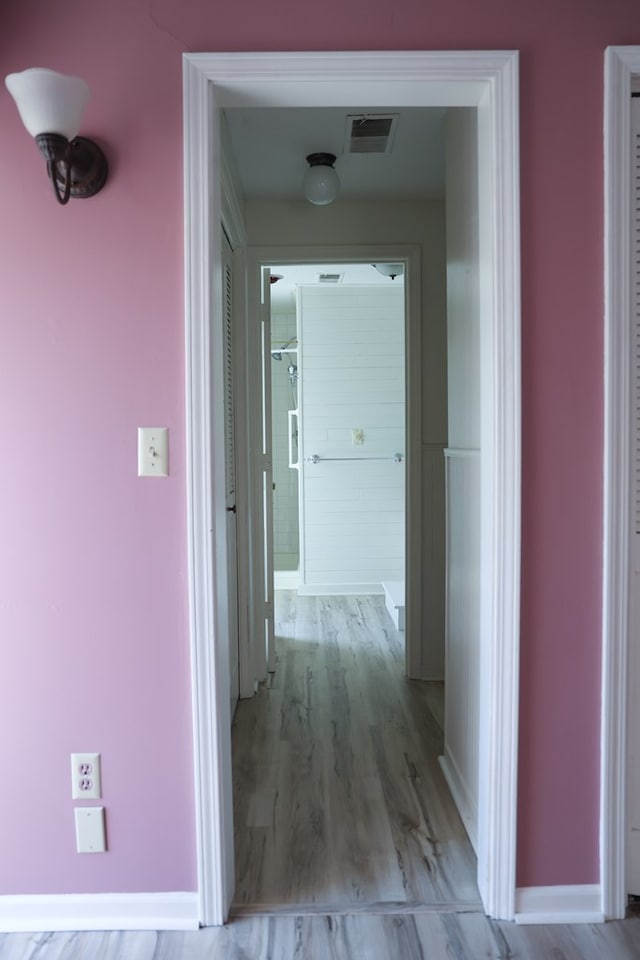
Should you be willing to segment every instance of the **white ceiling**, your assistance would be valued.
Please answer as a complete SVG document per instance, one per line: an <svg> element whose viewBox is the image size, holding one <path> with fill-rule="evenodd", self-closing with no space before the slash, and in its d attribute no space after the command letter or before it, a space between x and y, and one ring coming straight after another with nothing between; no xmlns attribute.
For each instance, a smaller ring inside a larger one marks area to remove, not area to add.
<svg viewBox="0 0 640 960"><path fill-rule="evenodd" d="M446 108L364 108L356 106L352 108L226 108L225 112L236 165L245 198L281 200L302 199L301 184L307 167L306 156L314 152L331 152L337 156L335 167L341 182L340 194L335 204L342 198L390 200L395 199L424 199L443 196L445 173L443 128ZM318 265L273 266L272 272L284 275L282 279L270 287L273 306L294 305L296 285L317 282L318 272L343 273L341 284L364 283L401 284L403 279L384 277L369 264L324 264ZM344 146L347 115L399 114L391 153L376 155L345 155Z"/></svg>
<svg viewBox="0 0 640 960"><path fill-rule="evenodd" d="M300 199L302 179L307 168L306 155L315 152L330 152L337 156L335 167L341 182L340 196L349 198L408 199L429 198L443 195L445 171L443 137L444 108L355 108L229 108L225 110L238 172L247 199ZM380 155L345 155L343 149L347 114L400 114L392 152Z"/></svg>

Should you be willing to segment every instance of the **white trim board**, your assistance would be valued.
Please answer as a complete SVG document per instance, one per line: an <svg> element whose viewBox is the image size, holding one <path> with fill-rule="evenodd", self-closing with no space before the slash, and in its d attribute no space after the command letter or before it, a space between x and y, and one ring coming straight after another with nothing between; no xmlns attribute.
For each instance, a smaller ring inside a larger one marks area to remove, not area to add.
<svg viewBox="0 0 640 960"><path fill-rule="evenodd" d="M197 893L178 892L170 893L42 895L0 896L0 933L71 931L120 930L194 930L198 928L199 905Z"/></svg>
<svg viewBox="0 0 640 960"><path fill-rule="evenodd" d="M604 276L605 294L605 371L604 503L602 689L600 800L600 845L602 910L606 918L616 919L625 917L627 896L626 869L627 666L629 619L629 588L630 471L631 401L630 371L631 327L631 182L630 98L634 74L640 74L640 47L608 47L605 54L604 138L605 248Z"/></svg>
<svg viewBox="0 0 640 960"><path fill-rule="evenodd" d="M224 555L224 485L221 477L223 450L221 373L212 344L219 333L219 225L221 221L219 132L214 121L217 109L234 106L396 106L472 106L478 110L481 193L481 327L483 332L482 409L482 647L480 762L484 772L479 800L478 883L486 913L506 920L514 916L515 882L519 635L520 525L520 293L518 75L518 52L377 52L184 54L186 359L190 629L192 659L196 816L200 918L203 924L223 924L233 895L233 835L231 785L228 664L225 655L223 594L219 582Z"/></svg>
<svg viewBox="0 0 640 960"><path fill-rule="evenodd" d="M601 907L601 890L599 885L564 885L521 888L516 889L516 910L515 919L517 924L557 924L602 923L605 919Z"/></svg>
<svg viewBox="0 0 640 960"><path fill-rule="evenodd" d="M455 800L457 808L473 849L477 854L477 811L466 787L464 779L460 774L457 764L451 755L446 753L438 758L440 766L450 791Z"/></svg>
<svg viewBox="0 0 640 960"><path fill-rule="evenodd" d="M297 590L300 582L300 576L298 571L282 571L274 570L274 590Z"/></svg>

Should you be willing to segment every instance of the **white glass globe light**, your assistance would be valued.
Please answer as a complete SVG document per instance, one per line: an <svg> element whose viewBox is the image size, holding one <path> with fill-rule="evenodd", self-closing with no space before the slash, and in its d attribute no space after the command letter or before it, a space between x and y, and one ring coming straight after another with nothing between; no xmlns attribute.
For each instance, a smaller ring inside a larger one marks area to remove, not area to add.
<svg viewBox="0 0 640 960"><path fill-rule="evenodd" d="M89 86L82 78L64 75L45 68L30 68L22 72L8 75L5 80L5 84L15 101L23 123L33 138L44 133L61 135L71 140L78 134L85 106L90 96Z"/></svg>
<svg viewBox="0 0 640 960"><path fill-rule="evenodd" d="M404 268L402 263L377 263L372 265L378 272L384 276L394 279L398 276L402 276Z"/></svg>
<svg viewBox="0 0 640 960"><path fill-rule="evenodd" d="M316 205L325 205L330 203L337 197L340 187L339 177L332 165L335 160L335 156L331 154L318 154L310 154L307 159L310 165L303 178L303 194L308 201Z"/></svg>

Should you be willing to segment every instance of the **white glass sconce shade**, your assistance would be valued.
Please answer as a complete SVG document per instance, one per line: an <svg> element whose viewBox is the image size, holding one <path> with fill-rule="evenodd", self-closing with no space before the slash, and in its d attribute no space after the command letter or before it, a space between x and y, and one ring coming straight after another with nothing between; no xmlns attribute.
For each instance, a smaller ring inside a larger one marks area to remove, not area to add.
<svg viewBox="0 0 640 960"><path fill-rule="evenodd" d="M58 134L71 140L78 134L85 106L90 96L89 87L82 78L64 75L45 68L31 68L22 72L8 75L4 82L15 101L23 123L33 138L43 133Z"/></svg>
<svg viewBox="0 0 640 960"><path fill-rule="evenodd" d="M306 159L310 165L303 178L303 194L308 201L316 205L325 205L331 203L338 195L340 184L338 175L333 167L336 157L331 154L318 153L309 155Z"/></svg>

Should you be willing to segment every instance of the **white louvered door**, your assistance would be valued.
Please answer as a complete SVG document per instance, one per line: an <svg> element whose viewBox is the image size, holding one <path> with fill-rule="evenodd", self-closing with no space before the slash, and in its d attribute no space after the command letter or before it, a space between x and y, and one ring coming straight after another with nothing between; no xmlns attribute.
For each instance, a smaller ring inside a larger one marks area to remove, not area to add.
<svg viewBox="0 0 640 960"><path fill-rule="evenodd" d="M632 420L632 505L631 558L629 672L629 714L628 757L629 771L628 820L629 826L628 893L640 897L640 98L634 96L632 103L632 298L631 302L633 339L632 392L633 413Z"/></svg>
<svg viewBox="0 0 640 960"><path fill-rule="evenodd" d="M222 243L223 290L223 326L225 418L225 502L227 522L227 572L228 594L228 632L230 683L231 717L233 717L239 694L238 601L237 525L236 518L236 483L234 377L233 296L232 250L223 232Z"/></svg>

